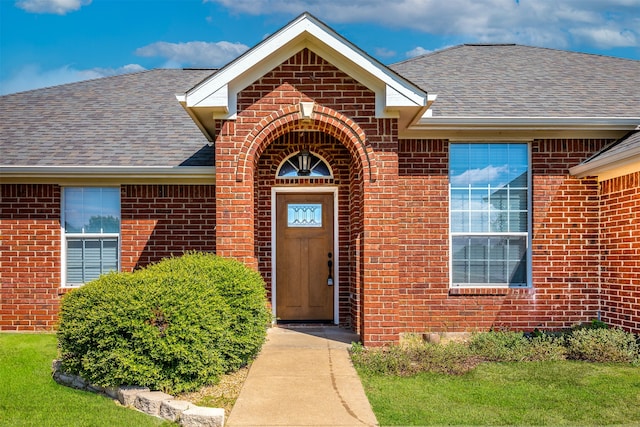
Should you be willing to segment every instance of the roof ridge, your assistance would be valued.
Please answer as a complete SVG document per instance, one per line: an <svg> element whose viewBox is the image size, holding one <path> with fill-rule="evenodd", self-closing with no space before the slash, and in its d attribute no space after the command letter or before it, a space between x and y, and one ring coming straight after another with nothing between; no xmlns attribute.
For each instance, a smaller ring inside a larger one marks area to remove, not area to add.
<svg viewBox="0 0 640 427"><path fill-rule="evenodd" d="M633 62L637 62L639 60L627 58L599 53L594 53L574 50L570 50L553 47L532 45L516 43L480 43L466 43L461 46L478 47L510 47L508 46L540 50L546 50L568 54L584 55L589 56L614 59L625 60Z"/></svg>
<svg viewBox="0 0 640 427"><path fill-rule="evenodd" d="M517 46L517 44L515 43L464 43L464 46Z"/></svg>

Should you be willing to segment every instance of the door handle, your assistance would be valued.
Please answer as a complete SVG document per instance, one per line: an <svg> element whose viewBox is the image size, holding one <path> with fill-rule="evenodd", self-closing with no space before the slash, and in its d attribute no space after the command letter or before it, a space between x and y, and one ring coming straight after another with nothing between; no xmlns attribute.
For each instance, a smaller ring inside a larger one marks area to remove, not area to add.
<svg viewBox="0 0 640 427"><path fill-rule="evenodd" d="M329 273L327 283L328 286L332 286L334 285L334 281L332 276L333 264L332 258L332 254L330 251L328 254L328 263L327 261Z"/></svg>

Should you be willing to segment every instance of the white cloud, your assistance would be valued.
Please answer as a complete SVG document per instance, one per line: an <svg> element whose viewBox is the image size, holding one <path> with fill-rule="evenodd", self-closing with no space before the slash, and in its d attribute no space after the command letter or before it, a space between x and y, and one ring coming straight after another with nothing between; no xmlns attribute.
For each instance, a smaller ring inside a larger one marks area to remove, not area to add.
<svg viewBox="0 0 640 427"><path fill-rule="evenodd" d="M469 41L486 42L512 42L550 47L566 47L573 43L598 43L599 47L639 46L640 42L640 23L638 19L640 0L564 0L560 2L535 0L395 0L352 0L346 4L341 0L324 0L320 2L310 2L302 0L204 0L220 4L234 12L257 15L278 13L296 15L306 10L329 23L372 22L395 28L406 28L441 36L461 36Z"/></svg>
<svg viewBox="0 0 640 427"><path fill-rule="evenodd" d="M65 15L66 13L78 10L83 6L90 4L92 0L19 0L15 2L17 7L31 13L44 14L52 14Z"/></svg>
<svg viewBox="0 0 640 427"><path fill-rule="evenodd" d="M396 52L392 50L382 47L380 48L376 48L374 51L375 56L378 58L387 58L392 57L396 55Z"/></svg>
<svg viewBox="0 0 640 427"><path fill-rule="evenodd" d="M420 46L418 46L413 49L405 53L406 57L411 58L427 54L433 51L424 48Z"/></svg>
<svg viewBox="0 0 640 427"><path fill-rule="evenodd" d="M47 70L43 70L39 65L31 64L23 67L7 79L0 82L0 94L2 95L53 86L85 80L142 71L145 69L138 64L130 64L116 69L108 68L100 68L81 70L68 66Z"/></svg>
<svg viewBox="0 0 640 427"><path fill-rule="evenodd" d="M165 66L173 68L186 66L203 67L218 67L223 65L236 58L247 50L249 46L239 43L234 43L223 41L214 43L212 42L192 41L194 42L180 43L158 42L139 48L135 51L136 55L147 57L162 57L167 59Z"/></svg>
<svg viewBox="0 0 640 427"><path fill-rule="evenodd" d="M497 166L490 165L481 169L479 168L467 170L461 174L451 177L451 181L452 185L456 186L480 184L493 182L508 173L509 169L507 165ZM504 185L504 183L498 184L494 184L498 187Z"/></svg>
<svg viewBox="0 0 640 427"><path fill-rule="evenodd" d="M580 29L571 30L572 35L578 40L581 40L583 43L592 45L603 48L610 47L615 47L638 46L638 36L629 30L623 30L604 28L578 28Z"/></svg>

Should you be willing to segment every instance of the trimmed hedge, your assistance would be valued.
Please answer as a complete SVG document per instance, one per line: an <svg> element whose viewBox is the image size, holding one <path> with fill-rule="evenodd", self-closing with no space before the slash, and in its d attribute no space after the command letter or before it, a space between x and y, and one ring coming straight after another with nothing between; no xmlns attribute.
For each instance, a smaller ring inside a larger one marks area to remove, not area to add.
<svg viewBox="0 0 640 427"><path fill-rule="evenodd" d="M180 257L170 258L132 273L111 273L65 295L62 300L58 337L63 370L81 376L94 384L105 386L138 385L173 393L195 390L203 385L216 383L220 374L235 370L249 362L259 351L266 337L266 329L271 317L266 301L263 277L236 261L202 253L190 253Z"/></svg>

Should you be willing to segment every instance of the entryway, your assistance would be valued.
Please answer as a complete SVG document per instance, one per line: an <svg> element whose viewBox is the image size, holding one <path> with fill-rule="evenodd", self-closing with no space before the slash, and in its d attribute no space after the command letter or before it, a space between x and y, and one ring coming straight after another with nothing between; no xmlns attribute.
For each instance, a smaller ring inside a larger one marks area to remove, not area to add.
<svg viewBox="0 0 640 427"><path fill-rule="evenodd" d="M274 300L275 314L279 321L337 323L337 292L338 284L335 239L336 229L335 208L337 189L331 188L297 189L290 188L274 188L275 206L274 254L275 258L275 287Z"/></svg>

